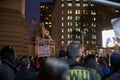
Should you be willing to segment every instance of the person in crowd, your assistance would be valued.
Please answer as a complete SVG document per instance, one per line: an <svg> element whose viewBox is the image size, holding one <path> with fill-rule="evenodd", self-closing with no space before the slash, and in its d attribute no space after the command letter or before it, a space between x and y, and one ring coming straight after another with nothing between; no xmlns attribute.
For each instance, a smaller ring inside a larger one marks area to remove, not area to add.
<svg viewBox="0 0 120 80"><path fill-rule="evenodd" d="M85 64L85 55L82 55L80 61L79 61L81 66L84 66Z"/></svg>
<svg viewBox="0 0 120 80"><path fill-rule="evenodd" d="M93 80L101 80L102 75L101 77L102 74L103 76L102 70L97 66L96 59L95 55L91 54L90 54L86 56L85 59L85 66L90 72L92 76L93 74L92 79ZM100 74L101 74L101 75L100 76Z"/></svg>
<svg viewBox="0 0 120 80"><path fill-rule="evenodd" d="M120 53L113 53L111 56L110 60L111 66L111 70L110 74L109 74L101 79L104 80L120 80Z"/></svg>
<svg viewBox="0 0 120 80"><path fill-rule="evenodd" d="M15 65L17 70L20 70L21 67L20 58L18 55L15 60Z"/></svg>
<svg viewBox="0 0 120 80"><path fill-rule="evenodd" d="M68 60L66 61L68 64L70 68L70 79L73 80L91 80L90 77L90 73L89 72L85 67L81 66L80 65L79 61L80 61L82 53L82 48L81 48L79 43L75 42L71 42L67 47Z"/></svg>
<svg viewBox="0 0 120 80"><path fill-rule="evenodd" d="M67 54L64 50L60 50L58 56L60 58L64 60L67 60L68 59Z"/></svg>
<svg viewBox="0 0 120 80"><path fill-rule="evenodd" d="M104 58L105 62L106 62L108 67L110 66L110 61L109 63L110 59L110 55L114 52L113 51L109 49L105 49L100 53L100 57Z"/></svg>
<svg viewBox="0 0 120 80"><path fill-rule="evenodd" d="M46 59L40 69L40 71L36 80L70 80L69 77L69 67L65 61L61 59L53 57L50 57Z"/></svg>
<svg viewBox="0 0 120 80"><path fill-rule="evenodd" d="M33 58L35 57L29 56L30 63L30 67L29 70L35 73L36 73L36 71L34 67L34 62Z"/></svg>
<svg viewBox="0 0 120 80"><path fill-rule="evenodd" d="M0 66L2 64L1 57L0 55Z"/></svg>
<svg viewBox="0 0 120 80"><path fill-rule="evenodd" d="M14 50L12 46L8 45L7 45L3 47L2 47L0 51L1 60L2 62L0 66L0 80L14 80L16 71L15 64L15 59Z"/></svg>
<svg viewBox="0 0 120 80"><path fill-rule="evenodd" d="M40 65L40 63L37 56L35 56L33 65L35 69L36 73L39 69Z"/></svg>
<svg viewBox="0 0 120 80"><path fill-rule="evenodd" d="M105 59L106 58L100 57L98 58L98 62L99 64L98 65L101 69L103 73L103 76L108 75L110 72L110 68L109 68Z"/></svg>
<svg viewBox="0 0 120 80"><path fill-rule="evenodd" d="M21 61L21 70L18 71L16 75L15 80L34 80L35 74L34 72L30 71L30 61L28 57L23 57Z"/></svg>

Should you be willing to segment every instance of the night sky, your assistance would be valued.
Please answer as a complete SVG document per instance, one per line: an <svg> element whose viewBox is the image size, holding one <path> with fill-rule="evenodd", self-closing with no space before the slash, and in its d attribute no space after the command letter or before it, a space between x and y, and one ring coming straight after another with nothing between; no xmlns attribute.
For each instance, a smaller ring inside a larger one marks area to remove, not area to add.
<svg viewBox="0 0 120 80"><path fill-rule="evenodd" d="M38 25L38 24L40 21L40 3L44 3L53 2L53 0L24 0L26 1L25 4L25 14L26 18L29 23L30 27L29 34L30 39L34 36L33 33L36 26L37 25ZM33 19L36 18L37 22L38 23L35 25L36 24L31 24L32 19Z"/></svg>
<svg viewBox="0 0 120 80"><path fill-rule="evenodd" d="M40 21L40 3L42 3L53 2L53 0L26 0L25 10L25 14L27 19L30 20L34 18L38 19L36 20L39 21Z"/></svg>

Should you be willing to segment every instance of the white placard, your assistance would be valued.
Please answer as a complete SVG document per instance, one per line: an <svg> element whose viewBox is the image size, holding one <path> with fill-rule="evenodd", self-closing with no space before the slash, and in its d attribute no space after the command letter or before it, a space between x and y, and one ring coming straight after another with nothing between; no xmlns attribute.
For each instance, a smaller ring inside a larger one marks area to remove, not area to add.
<svg viewBox="0 0 120 80"><path fill-rule="evenodd" d="M50 56L50 41L46 39L39 41L38 42L38 57Z"/></svg>

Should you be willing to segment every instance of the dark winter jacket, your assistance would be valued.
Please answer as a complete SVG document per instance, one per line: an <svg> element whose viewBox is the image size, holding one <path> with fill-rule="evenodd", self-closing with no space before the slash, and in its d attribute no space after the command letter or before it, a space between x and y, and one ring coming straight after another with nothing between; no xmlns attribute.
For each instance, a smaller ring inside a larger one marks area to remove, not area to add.
<svg viewBox="0 0 120 80"><path fill-rule="evenodd" d="M34 72L31 71L27 68L22 68L21 70L17 72L15 80L34 80L34 74L35 76Z"/></svg>
<svg viewBox="0 0 120 80"><path fill-rule="evenodd" d="M80 66L80 63L75 60L76 59L71 58L67 60L68 66L69 64L70 69L79 69L86 70L86 68L82 66Z"/></svg>
<svg viewBox="0 0 120 80"><path fill-rule="evenodd" d="M111 73L103 78L102 80L120 80L120 69L116 70L116 71Z"/></svg>
<svg viewBox="0 0 120 80"><path fill-rule="evenodd" d="M0 66L0 80L14 80L15 76L16 69L14 65L12 64L7 60L3 60L1 65Z"/></svg>
<svg viewBox="0 0 120 80"><path fill-rule="evenodd" d="M70 79L73 80L73 79L78 80L90 80L90 72L85 68L81 66L80 66L79 62L77 62L74 58L73 60L72 58L67 61L67 62L70 67Z"/></svg>
<svg viewBox="0 0 120 80"><path fill-rule="evenodd" d="M103 72L103 76L108 75L110 73L110 69L107 67L102 65L98 65L102 71Z"/></svg>

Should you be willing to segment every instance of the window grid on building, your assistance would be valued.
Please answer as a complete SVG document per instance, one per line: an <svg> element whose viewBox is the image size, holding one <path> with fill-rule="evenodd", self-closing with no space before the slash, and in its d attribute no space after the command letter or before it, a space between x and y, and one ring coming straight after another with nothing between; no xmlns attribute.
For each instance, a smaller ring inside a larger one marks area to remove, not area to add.
<svg viewBox="0 0 120 80"><path fill-rule="evenodd" d="M69 34L72 33L73 27L76 27L73 29L76 29L76 31L81 32L82 29L82 31L85 36L86 37L87 37L90 31L92 31L91 36L91 37L90 41L86 39L85 43L90 44L88 43L96 44L96 42L94 41L96 38L96 34L92 34L95 33L96 33L96 16L95 18L96 12L93 10L91 10L91 12L87 10L83 9L81 13L81 8L78 9L78 7L82 7L85 8L89 6L93 7L95 5L91 3L90 6L87 2L87 0L83 0L83 4L79 2L81 2L81 0L73 0L75 1L71 0L60 0L62 1L61 6L61 7L65 7L66 5L67 9L68 10L64 9L66 10L62 10L62 16L61 20L63 21L62 24L63 28L61 30L62 34L64 32L64 28L66 29L67 26L67 29L66 36L63 36L62 37L63 40L64 38L65 37L66 37L65 39L69 39L68 40L67 42L68 44L72 41L73 41L72 39L73 37L77 39L74 41L78 41L78 38L80 42L80 37L82 36L78 35L74 35L76 36ZM89 23L85 22L84 23L78 22L80 20L80 16L78 16L82 13L84 14L82 15L86 15L90 14L91 15L91 19L89 19L93 21L93 23ZM80 27L80 24L83 24L81 25L85 28L83 29L80 28ZM90 30L88 29L89 25L92 29L92 30ZM74 12L72 8L72 7L75 7ZM65 24L63 23L65 19L66 23ZM66 27L63 26L67 25ZM75 17L73 16L74 14L75 16ZM67 16L64 16L65 15Z"/></svg>

